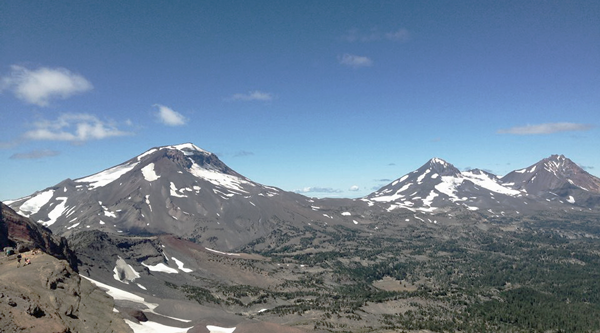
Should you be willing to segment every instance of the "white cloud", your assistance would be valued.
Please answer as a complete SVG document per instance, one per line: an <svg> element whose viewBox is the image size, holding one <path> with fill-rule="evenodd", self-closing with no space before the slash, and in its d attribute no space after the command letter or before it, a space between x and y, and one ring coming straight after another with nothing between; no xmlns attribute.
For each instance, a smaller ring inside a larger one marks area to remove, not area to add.
<svg viewBox="0 0 600 333"><path fill-rule="evenodd" d="M300 193L341 193L342 191L337 189L320 187L304 187L304 188L296 190L293 192Z"/></svg>
<svg viewBox="0 0 600 333"><path fill-rule="evenodd" d="M73 73L65 68L52 68L42 67L35 70L30 70L22 66L12 65L10 74L0 80L0 91L4 90L8 90L14 93L16 97L30 104L34 104L43 107L48 106L51 99L58 98L65 99L75 94L84 92L92 89L93 87L91 83L81 75Z"/></svg>
<svg viewBox="0 0 600 333"><path fill-rule="evenodd" d="M340 64L348 66L353 68L368 67L372 66L373 63L372 60L367 57L348 54L345 54L341 56L338 56L338 60Z"/></svg>
<svg viewBox="0 0 600 333"><path fill-rule="evenodd" d="M506 129L501 129L496 132L503 134L530 135L549 134L561 132L576 131L586 131L591 129L592 125L587 124L567 123L544 123L544 124L521 126L523 127L514 127Z"/></svg>
<svg viewBox="0 0 600 333"><path fill-rule="evenodd" d="M56 120L40 120L32 124L34 129L24 133L23 138L30 140L39 140L80 142L103 139L111 137L129 135L130 133L119 130L112 122L103 122L94 115L86 114L65 113L60 115Z"/></svg>
<svg viewBox="0 0 600 333"><path fill-rule="evenodd" d="M359 186L355 185L354 185L350 187L349 190L350 191L357 191L359 190Z"/></svg>
<svg viewBox="0 0 600 333"><path fill-rule="evenodd" d="M157 116L160 122L166 125L171 126L177 126L186 125L187 119L181 114L166 106L158 104L153 105L158 108Z"/></svg>
<svg viewBox="0 0 600 333"><path fill-rule="evenodd" d="M245 94L239 93L233 95L228 99L232 100L251 101L270 101L274 99L274 95L271 93L256 90L254 91L249 91L249 92Z"/></svg>

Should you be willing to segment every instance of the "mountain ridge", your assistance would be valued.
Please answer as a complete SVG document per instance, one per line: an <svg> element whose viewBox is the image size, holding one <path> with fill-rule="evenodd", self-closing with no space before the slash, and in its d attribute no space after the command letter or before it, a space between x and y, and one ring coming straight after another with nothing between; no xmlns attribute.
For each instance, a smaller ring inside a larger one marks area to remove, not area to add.
<svg viewBox="0 0 600 333"><path fill-rule="evenodd" d="M375 225L377 216L405 211L422 221L426 215L447 214L451 217L453 211L468 211L491 215L528 214L543 210L596 209L600 206L600 179L591 175L562 155L553 155L527 168L515 170L503 177L478 169L462 171L441 158L434 157L417 169L397 179L366 196L355 199L317 199L254 182L229 167L215 155L191 143L152 148L122 163L91 175L72 180L66 179L58 184L9 203L12 208L62 235L67 236L81 230L95 229L113 233L151 235L166 233L180 236L226 250L232 249L269 234L283 223L296 227L336 224L359 228ZM531 180L538 177L549 182L544 186L531 187Z"/></svg>

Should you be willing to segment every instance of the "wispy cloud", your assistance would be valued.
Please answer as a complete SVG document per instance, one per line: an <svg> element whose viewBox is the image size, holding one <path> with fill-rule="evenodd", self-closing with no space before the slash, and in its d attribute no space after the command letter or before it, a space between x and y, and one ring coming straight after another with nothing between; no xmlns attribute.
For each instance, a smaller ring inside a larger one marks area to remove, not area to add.
<svg viewBox="0 0 600 333"><path fill-rule="evenodd" d="M240 157L253 156L254 154L253 152L245 151L239 151L233 155L235 156L233 157Z"/></svg>
<svg viewBox="0 0 600 333"><path fill-rule="evenodd" d="M158 112L155 114L160 122L168 126L181 126L186 124L188 120L181 114L166 106L159 104L154 104L153 106L158 108Z"/></svg>
<svg viewBox="0 0 600 333"><path fill-rule="evenodd" d="M24 133L23 138L29 140L67 141L75 143L80 143L91 140L98 140L107 138L127 135L132 134L127 132L119 130L113 122L105 122L90 114L65 113L60 115L56 120L39 120L33 123L33 129Z"/></svg>
<svg viewBox="0 0 600 333"><path fill-rule="evenodd" d="M354 185L350 187L349 190L350 191L357 191L361 188L359 186L355 185Z"/></svg>
<svg viewBox="0 0 600 333"><path fill-rule="evenodd" d="M228 100L239 101L270 101L274 99L274 94L268 92L264 92L257 90L253 90L255 91L250 91L247 93L237 93L231 96Z"/></svg>
<svg viewBox="0 0 600 333"><path fill-rule="evenodd" d="M92 89L93 85L86 79L82 76L74 73L64 68L51 68L43 67L33 70L17 65L13 65L9 74L0 80L0 92L4 90L10 91L18 98L30 104L34 104L43 107L48 106L51 100L57 98L65 99L75 94L81 93Z"/></svg>
<svg viewBox="0 0 600 333"><path fill-rule="evenodd" d="M341 56L338 56L338 60L340 64L354 68L369 67L373 65L373 63L371 59L367 57L349 54L345 54Z"/></svg>
<svg viewBox="0 0 600 333"><path fill-rule="evenodd" d="M349 42L361 42L365 43L386 40L396 42L406 42L411 39L410 33L407 29L403 28L396 30L391 31L383 32L376 28L374 28L368 31L362 31L358 29L353 29L349 30L346 34L342 36L342 40Z"/></svg>
<svg viewBox="0 0 600 333"><path fill-rule="evenodd" d="M338 189L331 188L317 187L304 187L304 188L296 190L293 192L300 193L341 193L342 191Z"/></svg>
<svg viewBox="0 0 600 333"><path fill-rule="evenodd" d="M409 40L411 36L410 35L409 31L406 29L400 29L398 30L385 33L384 37L388 40L399 42L405 42Z"/></svg>
<svg viewBox="0 0 600 333"><path fill-rule="evenodd" d="M16 153L10 156L10 159L20 160L21 159L39 159L47 157L51 157L56 156L60 154L60 152L52 150L44 149L46 150L35 150L30 152L24 153Z"/></svg>
<svg viewBox="0 0 600 333"><path fill-rule="evenodd" d="M500 134L530 135L549 134L561 132L578 131L585 131L590 130L593 126L589 124L585 124L569 123L564 122L562 123L547 123L535 125L530 125L519 127L514 127L506 129L501 129L497 131Z"/></svg>

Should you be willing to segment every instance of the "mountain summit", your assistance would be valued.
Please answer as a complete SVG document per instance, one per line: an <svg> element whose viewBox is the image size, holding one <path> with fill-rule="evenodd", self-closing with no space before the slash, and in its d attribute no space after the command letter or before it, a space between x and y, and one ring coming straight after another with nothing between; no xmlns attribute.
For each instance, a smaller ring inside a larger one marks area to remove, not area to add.
<svg viewBox="0 0 600 333"><path fill-rule="evenodd" d="M200 241L210 239L214 246L228 249L265 235L275 228L280 220L289 219L305 222L320 218L311 208L307 197L254 182L231 169L215 155L190 143L153 148L123 163L92 175L74 180L68 179L56 185L10 203L11 207L23 215L28 216L58 233L66 236L79 230L96 229L114 233L135 234L156 234L169 233Z"/></svg>
<svg viewBox="0 0 600 333"><path fill-rule="evenodd" d="M388 211L400 208L429 213L440 210L444 211L455 208L461 208L471 210L487 209L498 206L501 201L517 198L523 195L521 191L503 186L502 182L495 175L479 170L474 170L462 172L453 165L439 158L433 158L418 169L396 180L364 198L365 201L389 204Z"/></svg>
<svg viewBox="0 0 600 333"><path fill-rule="evenodd" d="M597 196L600 192L600 179L588 173L568 158L562 155L552 155L526 168L513 171L502 178L503 182L510 184L513 188L526 191L528 194L550 200L566 201L572 204L578 202L585 206L593 206L599 203Z"/></svg>

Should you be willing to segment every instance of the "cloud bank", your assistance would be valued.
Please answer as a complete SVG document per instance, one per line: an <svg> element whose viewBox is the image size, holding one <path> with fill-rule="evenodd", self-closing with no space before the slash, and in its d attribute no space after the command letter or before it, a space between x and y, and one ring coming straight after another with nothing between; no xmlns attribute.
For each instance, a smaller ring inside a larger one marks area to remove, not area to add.
<svg viewBox="0 0 600 333"><path fill-rule="evenodd" d="M349 54L345 54L341 56L338 56L338 60L340 64L354 68L369 67L373 65L373 63L371 59L367 57L363 56L353 55Z"/></svg>
<svg viewBox="0 0 600 333"><path fill-rule="evenodd" d="M80 143L91 140L98 140L113 137L128 135L131 133L119 130L113 122L105 122L90 114L78 113L66 113L61 115L55 120L40 120L33 123L33 129L24 133L23 138L29 140L65 141L69 141L75 143Z"/></svg>
<svg viewBox="0 0 600 333"><path fill-rule="evenodd" d="M52 68L42 67L35 70L31 70L21 66L13 65L8 76L4 77L0 80L0 91L5 90L11 91L16 97L27 103L44 107L48 106L51 100L56 98L65 99L73 95L91 90L93 87L91 83L81 75L73 73L67 69L63 68Z"/></svg>
<svg viewBox="0 0 600 333"><path fill-rule="evenodd" d="M587 124L568 123L564 122L565 123L547 123L535 125L530 125L519 127L514 127L506 129L501 129L496 132L502 134L529 135L551 134L553 133L573 131L585 131L589 130L594 126Z"/></svg>
<svg viewBox="0 0 600 333"><path fill-rule="evenodd" d="M181 126L187 124L187 119L181 114L166 106L159 104L154 104L154 106L158 108L158 112L155 114L160 122L168 126Z"/></svg>

